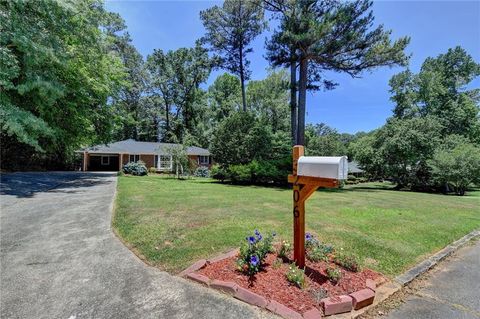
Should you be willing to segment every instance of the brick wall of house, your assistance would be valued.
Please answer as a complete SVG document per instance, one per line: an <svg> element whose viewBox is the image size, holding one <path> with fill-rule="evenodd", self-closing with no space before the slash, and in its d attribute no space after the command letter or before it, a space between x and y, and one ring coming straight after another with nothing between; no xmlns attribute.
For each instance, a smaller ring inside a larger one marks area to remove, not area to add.
<svg viewBox="0 0 480 319"><path fill-rule="evenodd" d="M188 156L190 160L195 162L197 166L200 166L199 162L199 157L196 155L190 155ZM210 158L210 164L207 165L203 164L201 166L207 166L210 170L211 166L212 168L213 162Z"/></svg>
<svg viewBox="0 0 480 319"><path fill-rule="evenodd" d="M129 161L129 154L123 154L122 162L122 166L128 163Z"/></svg>
<svg viewBox="0 0 480 319"><path fill-rule="evenodd" d="M144 162L147 168L147 169L151 167L155 167L154 159L154 155L145 155L140 154L140 160Z"/></svg>
<svg viewBox="0 0 480 319"><path fill-rule="evenodd" d="M194 155L188 155L188 157L191 162L196 164L197 166L198 164L198 156Z"/></svg>

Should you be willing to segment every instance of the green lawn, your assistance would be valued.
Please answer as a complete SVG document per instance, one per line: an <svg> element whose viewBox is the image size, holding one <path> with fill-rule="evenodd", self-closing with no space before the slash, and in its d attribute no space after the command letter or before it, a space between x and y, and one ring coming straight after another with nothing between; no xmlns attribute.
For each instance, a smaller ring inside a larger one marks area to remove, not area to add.
<svg viewBox="0 0 480 319"><path fill-rule="evenodd" d="M118 183L118 194L113 225L120 237L141 256L150 263L175 274L200 258L207 258L238 246L242 240L256 228L262 231L276 231L280 238L291 239L292 233L291 190L287 189L245 186L234 186L221 184L207 180L187 180L183 181L157 176L140 177L120 176ZM357 255L364 265L390 276L397 275L424 258L473 230L480 228L480 191L471 192L463 197L398 191L390 190L388 185L371 183L348 187L342 190L318 190L306 203L306 230L316 234L322 240Z"/></svg>

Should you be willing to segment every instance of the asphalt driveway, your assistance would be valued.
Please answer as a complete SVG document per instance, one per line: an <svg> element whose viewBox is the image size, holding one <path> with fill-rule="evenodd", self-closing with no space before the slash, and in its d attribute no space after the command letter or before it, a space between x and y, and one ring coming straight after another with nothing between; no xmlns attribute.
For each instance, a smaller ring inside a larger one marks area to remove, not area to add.
<svg viewBox="0 0 480 319"><path fill-rule="evenodd" d="M0 256L1 267L0 272L0 318L63 318L67 319L88 318L263 318L271 315L234 299L145 265L120 242L111 231L111 210L116 184L116 176L108 173L59 172L55 173L18 173L1 175L0 199L1 203L0 220L1 233Z"/></svg>
<svg viewBox="0 0 480 319"><path fill-rule="evenodd" d="M388 319L415 319L419 318L426 319L480 319L480 239L463 247L458 251L447 261L441 263L433 270L424 287L408 298L402 305L387 316Z"/></svg>

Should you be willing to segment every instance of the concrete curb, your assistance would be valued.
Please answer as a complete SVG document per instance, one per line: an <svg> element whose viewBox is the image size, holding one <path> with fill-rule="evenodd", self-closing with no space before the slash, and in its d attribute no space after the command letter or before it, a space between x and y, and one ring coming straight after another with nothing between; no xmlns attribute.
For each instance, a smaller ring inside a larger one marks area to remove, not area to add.
<svg viewBox="0 0 480 319"><path fill-rule="evenodd" d="M433 267L445 258L452 254L462 246L475 238L480 237L480 230L474 230L460 239L454 242L426 260L415 266L403 274L398 276L391 282L384 283L375 289L375 299L373 304L364 308L357 310L355 310L350 313L341 314L332 316L332 319L355 319L370 309L381 303L400 290L406 285ZM371 285L370 281L367 285ZM369 288L373 290L371 286Z"/></svg>
<svg viewBox="0 0 480 319"><path fill-rule="evenodd" d="M480 230L474 230L460 239L447 246L432 256L422 262L421 262L401 275L397 276L394 280L403 286L407 285L416 278L430 269L436 265L442 260L450 255L457 250L462 246L471 240L477 237L480 237Z"/></svg>

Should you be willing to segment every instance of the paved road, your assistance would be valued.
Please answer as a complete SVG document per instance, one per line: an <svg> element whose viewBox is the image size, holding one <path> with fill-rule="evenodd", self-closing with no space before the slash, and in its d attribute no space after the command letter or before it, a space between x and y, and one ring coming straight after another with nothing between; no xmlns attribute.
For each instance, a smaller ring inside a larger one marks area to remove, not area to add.
<svg viewBox="0 0 480 319"><path fill-rule="evenodd" d="M392 319L480 319L480 241L476 241L473 245L468 245L462 248L454 255L453 259L440 264L438 269L433 273L426 286L420 290L397 309L389 314L387 318Z"/></svg>
<svg viewBox="0 0 480 319"><path fill-rule="evenodd" d="M1 211L0 281L1 287L0 318L63 318L68 319L91 318L255 318L272 317L268 314L229 297L145 265L128 250L110 231L111 207L116 185L116 177L111 174L70 172L66 173L19 173L2 175L0 191Z"/></svg>

